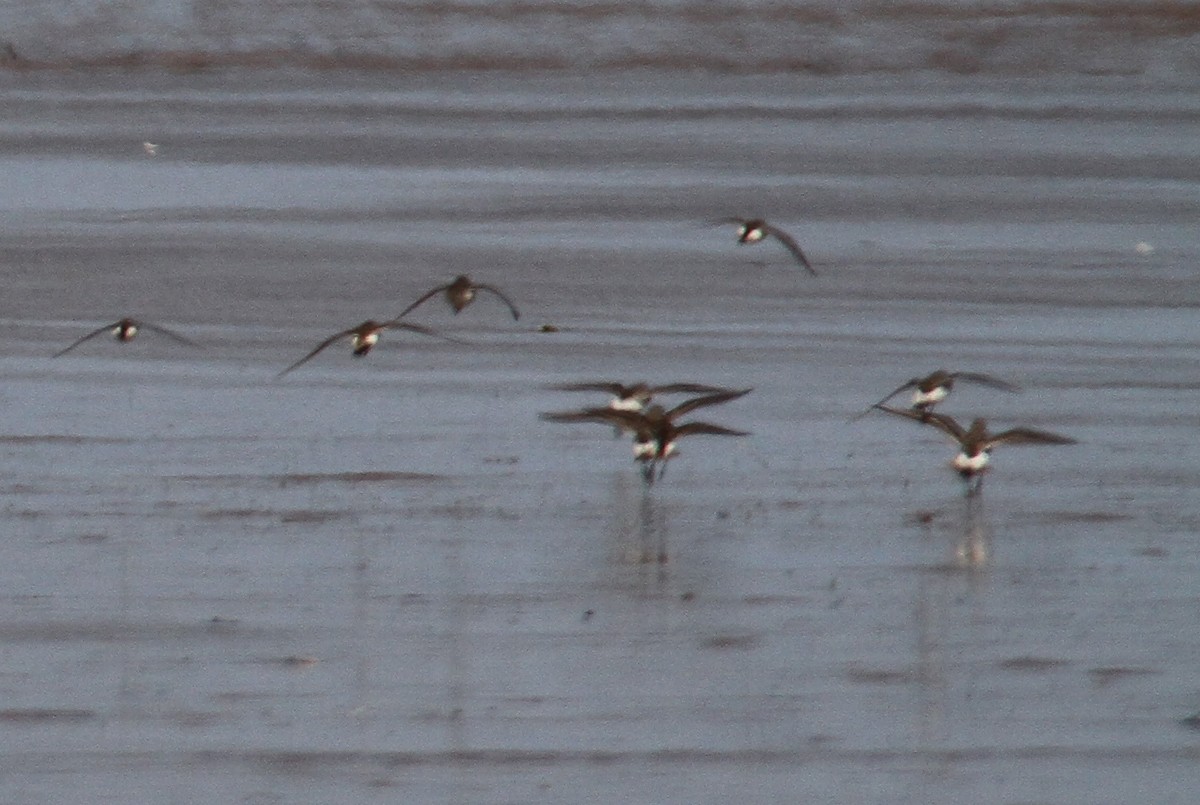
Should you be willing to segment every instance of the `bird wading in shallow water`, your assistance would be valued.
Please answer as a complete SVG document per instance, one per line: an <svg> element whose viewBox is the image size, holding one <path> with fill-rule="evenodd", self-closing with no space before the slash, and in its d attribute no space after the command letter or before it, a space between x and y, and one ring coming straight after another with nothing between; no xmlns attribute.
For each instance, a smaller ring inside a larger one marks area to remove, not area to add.
<svg viewBox="0 0 1200 805"><path fill-rule="evenodd" d="M389 329L402 329L456 343L462 343L457 340L440 334L428 328L394 320L383 322L368 320L360 324L334 334L323 341L307 354L280 372L276 377L282 377L310 360L331 345L344 338L350 338L354 357L365 357L377 343L383 331Z"/></svg>
<svg viewBox="0 0 1200 805"><path fill-rule="evenodd" d="M676 442L685 436L697 435L745 436L750 433L703 422L676 423L676 419L699 408L724 403L743 396L752 390L725 391L688 400L667 410L656 402L639 411L614 409L610 407L593 408L570 412L545 413L540 416L544 421L561 422L598 422L616 426L633 434L634 444L634 459L641 464L643 480L649 485L664 475L667 461L677 454Z"/></svg>
<svg viewBox="0 0 1200 805"><path fill-rule="evenodd" d="M146 330L163 335L177 342L194 347L200 346L193 341L164 327L129 318L122 318L116 322L106 325L88 333L52 356L56 358L66 354L87 341L108 332L117 340L123 343L131 341L141 330Z"/></svg>
<svg viewBox="0 0 1200 805"><path fill-rule="evenodd" d="M396 318L400 319L428 300L439 294L444 294L446 300L456 315L473 302L480 291L489 293L497 297L507 305L514 320L519 320L520 314L513 302L500 290L491 285L474 283L467 275L459 275L450 283L436 287L424 294L400 313Z"/></svg>
<svg viewBox="0 0 1200 805"><path fill-rule="evenodd" d="M737 243L742 244L754 244L759 243L769 237L773 237L785 246L797 262L815 277L817 273L797 242L792 236L785 231L768 223L762 219L729 218L719 223L726 224L737 224Z"/></svg>
<svg viewBox="0 0 1200 805"><path fill-rule="evenodd" d="M878 404L880 410L936 427L949 436L959 445L960 451L951 461L951 466L966 483L966 493L969 498L981 492L983 475L989 469L991 449L1002 444L1023 445L1060 445L1075 444L1076 440L1062 435L1030 428L1015 428L993 434L988 431L986 420L979 418L974 419L969 428L964 429L958 422L948 415L933 412L910 409L900 409Z"/></svg>
<svg viewBox="0 0 1200 805"><path fill-rule="evenodd" d="M957 380L962 380L1008 392L1019 392L1021 387L986 374L971 372L951 372L943 369L939 369L923 377L911 379L898 387L882 399L853 418L857 419L886 403L899 393L909 389L914 389L910 402L910 408L915 411L928 413L948 396Z"/></svg>

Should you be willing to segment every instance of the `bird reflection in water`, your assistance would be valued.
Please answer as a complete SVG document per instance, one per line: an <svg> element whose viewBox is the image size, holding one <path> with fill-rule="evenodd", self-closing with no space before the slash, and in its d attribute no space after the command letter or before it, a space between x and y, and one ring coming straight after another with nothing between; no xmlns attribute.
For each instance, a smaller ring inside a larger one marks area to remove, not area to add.
<svg viewBox="0 0 1200 805"><path fill-rule="evenodd" d="M955 565L973 571L984 570L990 561L990 532L984 512L983 497L977 495L966 498L964 529L955 546L954 553Z"/></svg>
<svg viewBox="0 0 1200 805"><path fill-rule="evenodd" d="M992 531L985 514L982 496L974 496L963 499L961 510L955 505L949 509L925 510L914 512L905 519L909 524L920 526L924 533L922 541L931 547L935 544L941 548L943 558L931 565L930 569L938 573L965 569L973 571L983 571L991 561L991 549ZM954 511L961 511L961 517L952 516ZM934 528L935 521L939 527Z"/></svg>
<svg viewBox="0 0 1200 805"><path fill-rule="evenodd" d="M638 483L635 491L627 473L621 472L614 475L612 500L615 519L615 533L617 552L621 564L642 566L655 564L661 568L669 562L668 533L665 508L648 487Z"/></svg>

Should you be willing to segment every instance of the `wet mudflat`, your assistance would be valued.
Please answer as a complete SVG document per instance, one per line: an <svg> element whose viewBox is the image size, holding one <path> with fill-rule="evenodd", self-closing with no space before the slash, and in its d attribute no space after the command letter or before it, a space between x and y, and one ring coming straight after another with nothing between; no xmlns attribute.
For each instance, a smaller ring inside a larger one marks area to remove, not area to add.
<svg viewBox="0 0 1200 805"><path fill-rule="evenodd" d="M16 77L0 93L21 114L0 131L7 180L0 237L8 290L0 301L0 519L0 627L4 801L474 801L1189 802L1197 786L1200 734L1181 722L1200 710L1195 409L1200 386L1195 208L1200 109L1184 94L1103 80L992 96L959 79L915 90L876 80L813 82L651 75L622 80L425 78L415 86L294 76L118 81ZM753 436L685 439L661 484L642 485L627 445L601 426L544 424L536 414L604 400L544 387L588 379L695 381L755 390L702 417ZM986 372L1021 384L1021 395L962 386L942 410L1072 435L1078 446L998 448L982 498L970 506L947 466L953 447L935 430L881 414L847 421L900 382L941 366ZM412 315L468 345L392 332L362 361L338 344L281 380L274 375L337 329L397 313L428 288L461 272L503 288L523 310L519 323L486 296L458 316L432 302ZM741 248L711 220L755 213L772 217L798 237L821 276L807 277L775 243ZM127 345L98 337L58 360L48 356L95 326L138 315L200 341L196 350L146 332Z"/></svg>

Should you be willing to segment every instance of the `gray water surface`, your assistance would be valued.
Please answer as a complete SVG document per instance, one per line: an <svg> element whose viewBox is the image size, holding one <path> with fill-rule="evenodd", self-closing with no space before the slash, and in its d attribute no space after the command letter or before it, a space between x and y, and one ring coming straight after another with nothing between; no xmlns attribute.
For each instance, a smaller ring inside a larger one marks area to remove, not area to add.
<svg viewBox="0 0 1200 805"><path fill-rule="evenodd" d="M269 75L111 81L79 77L9 83L0 96L23 111L0 130L0 251L6 279L0 326L0 642L0 797L6 802L655 802L1070 803L1191 802L1199 784L1200 734L1182 721L1200 711L1196 486L1198 182L1195 102L1110 79L1034 87L964 106L976 86L945 79L923 90L877 78L817 83L633 73L631 79L444 75L399 88L382 79ZM594 379L709 382L755 391L702 417L752 436L686 439L661 484L643 486L626 442L601 426L540 423L537 413L605 402L546 386ZM902 381L940 367L987 372L1022 385L1021 395L962 385L942 410L1071 435L1075 447L999 447L980 502L969 506L947 465L954 447L933 429L879 414L848 420ZM369 318L387 318L459 272L503 288L523 310L519 323L486 295L457 317L437 299L411 316L467 344L393 331L362 361L339 343L280 380L275 375L330 334ZM776 243L741 248L715 219L764 214L796 234L821 275L808 277ZM148 331L127 345L97 337L57 360L48 356L90 330L131 314L200 341L194 349Z"/></svg>

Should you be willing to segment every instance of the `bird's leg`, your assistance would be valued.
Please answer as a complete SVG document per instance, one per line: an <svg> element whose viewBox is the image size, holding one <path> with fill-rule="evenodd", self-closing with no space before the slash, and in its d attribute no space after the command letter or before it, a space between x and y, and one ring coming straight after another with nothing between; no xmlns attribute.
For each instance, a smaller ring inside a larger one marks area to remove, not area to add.
<svg viewBox="0 0 1200 805"><path fill-rule="evenodd" d="M974 494L969 493L966 498L968 518L973 522L982 515L983 505L982 497L979 493L979 486L977 483Z"/></svg>

